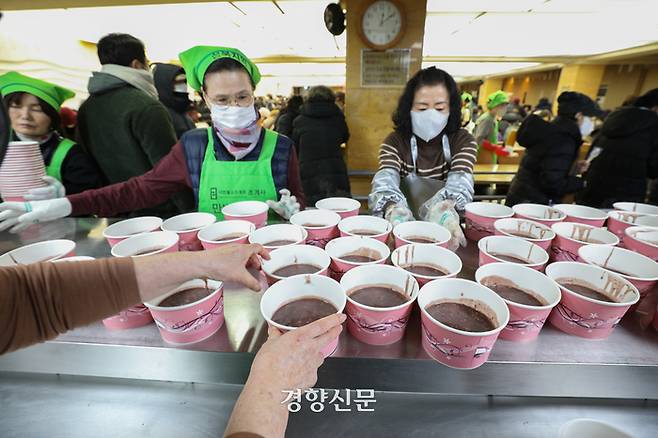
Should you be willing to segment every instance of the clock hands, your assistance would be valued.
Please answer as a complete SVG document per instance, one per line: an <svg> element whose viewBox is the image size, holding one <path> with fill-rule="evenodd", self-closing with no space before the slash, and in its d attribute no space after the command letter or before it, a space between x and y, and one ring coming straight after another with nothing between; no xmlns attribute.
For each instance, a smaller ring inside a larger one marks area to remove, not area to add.
<svg viewBox="0 0 658 438"><path fill-rule="evenodd" d="M395 17L396 14L395 13L391 13L389 16L382 20L381 25L390 19L394 17Z"/></svg>

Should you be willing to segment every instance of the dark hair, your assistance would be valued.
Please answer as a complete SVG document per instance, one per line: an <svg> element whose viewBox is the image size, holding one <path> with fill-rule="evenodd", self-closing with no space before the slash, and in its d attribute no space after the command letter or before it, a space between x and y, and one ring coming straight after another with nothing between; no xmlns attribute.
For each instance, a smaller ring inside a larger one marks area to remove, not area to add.
<svg viewBox="0 0 658 438"><path fill-rule="evenodd" d="M453 133L461 128L461 98L455 80L449 73L435 67L430 67L419 71L408 81L402 94L399 99L397 107L392 117L395 131L402 135L406 139L410 139L412 135L411 111L415 93L418 89L424 86L432 86L441 84L445 86L449 94L449 109L450 113L447 125L443 132L447 134Z"/></svg>
<svg viewBox="0 0 658 438"><path fill-rule="evenodd" d="M319 85L321 86L315 86L310 89L307 96L306 101L310 103L313 102L335 102L336 97L333 91L329 88L325 86Z"/></svg>
<svg viewBox="0 0 658 438"><path fill-rule="evenodd" d="M345 93L341 91L337 92L336 93L336 101L344 103L345 101Z"/></svg>
<svg viewBox="0 0 658 438"><path fill-rule="evenodd" d="M658 106L658 88L654 88L636 99L634 103L636 107L654 108L654 107Z"/></svg>
<svg viewBox="0 0 658 438"><path fill-rule="evenodd" d="M40 98L36 96L33 96L36 98L41 109L51 120L50 128L56 131L61 132L61 118L57 110ZM4 98L4 103L7 110L12 104L16 105L20 105L24 95L31 93L23 92L16 92L8 94Z"/></svg>
<svg viewBox="0 0 658 438"><path fill-rule="evenodd" d="M286 106L286 112L297 113L299 112L300 108L303 104L303 100L302 96L298 95L294 95L289 98L289 99Z"/></svg>
<svg viewBox="0 0 658 438"><path fill-rule="evenodd" d="M97 45L97 52L99 60L102 65L109 64L115 64L129 67L134 59L146 65L146 59L145 48L143 42L129 34L115 33L111 33L101 38Z"/></svg>
<svg viewBox="0 0 658 438"><path fill-rule="evenodd" d="M203 86L204 92L206 87L205 79L209 74L213 73L217 73L225 71L241 71L245 73L249 78L252 88L255 89L256 85L253 80L251 76L244 66L239 62L231 58L220 58L211 63L206 70L204 77Z"/></svg>

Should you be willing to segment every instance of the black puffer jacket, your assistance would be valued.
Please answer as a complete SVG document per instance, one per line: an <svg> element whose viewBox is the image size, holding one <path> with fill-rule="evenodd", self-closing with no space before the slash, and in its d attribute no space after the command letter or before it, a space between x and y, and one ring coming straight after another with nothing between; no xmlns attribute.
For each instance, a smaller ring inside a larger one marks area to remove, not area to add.
<svg viewBox="0 0 658 438"><path fill-rule="evenodd" d="M179 66L171 64L157 64L153 72L154 79L154 83L158 91L159 99L165 106L171 115L174 128L178 139L186 132L196 127L194 123L187 113L191 106L191 102L187 93L174 92L173 86L176 75L184 74L183 68Z"/></svg>
<svg viewBox="0 0 658 438"><path fill-rule="evenodd" d="M582 138L577 124L574 120L559 116L549 123L537 116L530 114L518 130L517 139L518 143L526 148L519 170L512 183L506 199L506 205L512 206L519 203L527 202L543 204L559 203L564 195L576 192L583 188L583 179L569 174L577 157L582 142Z"/></svg>
<svg viewBox="0 0 658 438"><path fill-rule="evenodd" d="M303 189L309 205L313 205L318 200L326 197L339 196L351 196L350 185L347 173L347 168L341 154L340 145L348 140L349 136L348 128L343 114L334 102L312 102L302 105L301 114L293 121L293 139L298 151L300 166L300 172Z"/></svg>
<svg viewBox="0 0 658 438"><path fill-rule="evenodd" d="M602 148L601 154L591 162L591 166L586 175L587 187L579 198L579 203L601 208L611 208L614 202L621 201L644 202L647 189L647 179L658 178L658 114L651 110L635 107L624 107L610 114L604 123L600 134L592 146Z"/></svg>

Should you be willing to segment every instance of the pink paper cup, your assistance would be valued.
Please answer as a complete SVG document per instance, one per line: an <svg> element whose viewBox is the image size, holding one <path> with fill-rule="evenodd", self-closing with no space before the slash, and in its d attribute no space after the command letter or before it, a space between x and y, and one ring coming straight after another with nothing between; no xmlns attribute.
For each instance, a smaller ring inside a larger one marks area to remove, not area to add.
<svg viewBox="0 0 658 438"><path fill-rule="evenodd" d="M493 263L481 267L476 271L475 276L476 281L488 288L487 278L492 276L501 277L511 282L522 289L530 291L538 298L546 304L542 306L534 306L517 303L503 298L509 309L510 315L510 320L500 334L501 339L517 342L528 342L536 339L544 325L552 309L560 302L561 296L560 288L555 282L536 270L523 266L507 263Z"/></svg>
<svg viewBox="0 0 658 438"><path fill-rule="evenodd" d="M330 210L335 212L340 215L342 219L349 217L358 215L361 206L360 202L351 198L336 197L322 199L316 202L315 207L319 209Z"/></svg>
<svg viewBox="0 0 658 438"><path fill-rule="evenodd" d="M479 266L483 266L490 263L510 263L531 268L538 271L543 271L549 259L548 253L541 247L521 238L505 236L490 236L482 239L478 242L479 254ZM500 257L502 255L517 257L527 261L527 263L517 263L507 261Z"/></svg>
<svg viewBox="0 0 658 438"><path fill-rule="evenodd" d="M273 224L256 230L249 235L248 242L262 245L268 250L273 250L281 247L293 245L301 245L305 244L308 234L306 230L299 226L291 224ZM281 244L272 244L278 241L288 241L291 243Z"/></svg>
<svg viewBox="0 0 658 438"><path fill-rule="evenodd" d="M114 247L117 243L135 235L141 234L158 230L164 222L161 218L152 216L148 216L144 217L137 217L117 222L107 227L103 232L103 236L108 242L110 247Z"/></svg>
<svg viewBox="0 0 658 438"><path fill-rule="evenodd" d="M363 236L372 238L380 241L386 243L392 230L392 226L390 222L385 219L372 216L358 215L345 218L340 221L338 225L338 228L342 237L349 236ZM361 234L360 231L371 232L375 234Z"/></svg>
<svg viewBox="0 0 658 438"><path fill-rule="evenodd" d="M328 210L306 210L297 213L290 218L290 223L296 225L303 227L308 233L306 244L324 249L327 243L334 238L339 237L338 224L341 220L341 216L336 212Z"/></svg>
<svg viewBox="0 0 658 438"><path fill-rule="evenodd" d="M331 277L339 281L346 272L358 266L378 264L385 264L390 254L390 250L388 246L382 242L371 238L360 236L349 236L335 239L328 243L325 249L331 260L329 272ZM365 262L352 262L344 260L343 257L355 253L373 258L375 261Z"/></svg>
<svg viewBox="0 0 658 438"><path fill-rule="evenodd" d="M465 210L466 223L465 234L468 239L474 241L478 241L485 237L495 235L494 222L499 219L512 217L514 214L513 210L509 207L501 204L481 202L473 202L466 205Z"/></svg>
<svg viewBox="0 0 658 438"><path fill-rule="evenodd" d="M216 222L216 218L213 214L201 212L193 212L175 216L164 221L161 227L162 231L171 231L176 232L179 236L179 249L183 251L196 251L204 249L198 237L198 231Z"/></svg>
<svg viewBox="0 0 658 438"><path fill-rule="evenodd" d="M104 319L102 321L104 326L109 330L126 330L144 326L150 324L153 320L151 313L147 307L140 304L128 308L122 311L118 314Z"/></svg>
<svg viewBox="0 0 658 438"><path fill-rule="evenodd" d="M310 264L318 267L319 271L310 275L320 275L327 276L331 260L325 251L320 248L308 245L296 245L278 248L270 252L270 260L263 260L262 265L262 269L265 275L267 282L270 286L286 277L276 275L273 273L281 268L295 264Z"/></svg>
<svg viewBox="0 0 658 438"><path fill-rule="evenodd" d="M488 288L472 281L452 278L448 279L433 280L421 288L417 299L421 312L421 335L423 347L431 358L449 367L459 369L473 369L482 365L488 358L496 340L500 333L509 322L509 310L504 300ZM460 302L466 304L475 301L485 305L478 308L493 319L496 329L485 332L467 332L453 328L438 321L429 315L426 308L431 305L441 301Z"/></svg>
<svg viewBox="0 0 658 438"><path fill-rule="evenodd" d="M184 345L199 342L208 338L220 330L224 322L224 313L223 282L211 280L206 281L197 279L185 283L167 294L145 303L151 313L163 340L173 345ZM162 307L158 304L171 295L184 290L207 287L213 291L211 294L195 302L175 307Z"/></svg>
<svg viewBox="0 0 658 438"><path fill-rule="evenodd" d="M342 313L346 304L346 297L339 283L329 277L316 275L299 275L284 279L271 286L263 293L260 306L261 312L268 325L272 326L284 332L297 329L294 327L286 326L273 321L272 317L277 310L284 305L290 302L301 298L316 297L332 303L336 308L338 313ZM338 337L320 351L326 357L330 356L336 350L339 338Z"/></svg>
<svg viewBox="0 0 658 438"><path fill-rule="evenodd" d="M243 220L251 222L258 228L265 226L267 222L267 218L269 207L265 202L257 201L242 201L230 204L222 208L221 211L225 220Z"/></svg>
<svg viewBox="0 0 658 438"><path fill-rule="evenodd" d="M242 220L227 220L229 221L217 222L202 229L198 233L198 237L204 249L209 250L232 244L244 244L248 243L248 237L256 228L254 224L250 222ZM226 241L226 236L237 236Z"/></svg>
<svg viewBox="0 0 658 438"><path fill-rule="evenodd" d="M579 258L589 264L597 266L618 275L628 281L636 287L640 295L640 299L644 298L658 283L658 263L648 257L633 251L616 247L600 245L586 245L579 248L578 252Z"/></svg>
<svg viewBox="0 0 658 438"><path fill-rule="evenodd" d="M612 205L616 210L620 210L629 212L638 213L642 215L649 215L658 216L658 206L648 204L628 202L617 202Z"/></svg>
<svg viewBox="0 0 658 438"><path fill-rule="evenodd" d="M393 233L395 240L395 247L398 248L405 245L414 244L426 244L447 247L448 243L452 237L450 232L444 227L435 223L424 221L411 221L398 224L393 229ZM408 239L421 238L433 241L433 243L419 243Z"/></svg>
<svg viewBox="0 0 658 438"><path fill-rule="evenodd" d="M498 219L493 225L496 231L496 235L500 235L520 238L537 245L548 252L555 237L555 232L549 227L541 223L526 219L519 218ZM525 237L514 233L526 234L533 237Z"/></svg>
<svg viewBox="0 0 658 438"><path fill-rule="evenodd" d="M616 235L620 240L620 244L622 247L626 228L636 225L636 221L641 217L645 215L642 214L619 210L615 210L608 213L607 229Z"/></svg>
<svg viewBox="0 0 658 438"><path fill-rule="evenodd" d="M595 227L603 227L606 221L607 217L606 213L598 209L586 206L573 204L557 204L552 207L568 215L564 221L579 223L589 225Z"/></svg>
<svg viewBox="0 0 658 438"><path fill-rule="evenodd" d="M70 240L61 239L57 240L52 240L34 243L17 248L8 252L3 255L0 261L0 266L7 266L24 265L42 262L48 262L60 259L66 257L70 257L75 256L76 243Z"/></svg>
<svg viewBox="0 0 658 438"><path fill-rule="evenodd" d="M639 226L634 227L630 227L625 230L625 244L626 248L646 256L657 262L658 260L658 228Z"/></svg>
<svg viewBox="0 0 658 438"><path fill-rule="evenodd" d="M163 253L178 252L179 237L177 233L170 231L155 231L134 236L126 239L116 244L111 250L111 254L116 257L141 257ZM148 251L145 255L139 253Z"/></svg>
<svg viewBox="0 0 658 438"><path fill-rule="evenodd" d="M551 261L578 261L578 249L585 245L593 243L610 246L616 246L619 242L619 238L614 234L604 229L580 223L566 222L553 225L552 229L556 234L550 251Z"/></svg>
<svg viewBox="0 0 658 438"><path fill-rule="evenodd" d="M353 337L362 342L371 345L388 345L400 341L404 336L411 311L419 290L418 282L408 273L390 265L368 265L358 267L349 271L342 277L340 284L345 292L347 301L346 308L348 330ZM355 288L375 285L392 286L404 292L409 299L406 303L392 307L373 307L362 304L352 299L349 294Z"/></svg>
<svg viewBox="0 0 658 438"><path fill-rule="evenodd" d="M564 221L566 218L566 214L559 210L545 205L528 203L518 204L512 207L516 218L528 219L542 224L549 227L556 223Z"/></svg>
<svg viewBox="0 0 658 438"><path fill-rule="evenodd" d="M549 317L550 323L563 332L588 339L603 339L609 336L631 306L639 301L639 292L631 283L619 276L597 266L574 262L558 262L547 266L546 275L560 284L560 279L572 279L590 284L617 302L604 302L575 293L560 285L562 296L561 300Z"/></svg>
<svg viewBox="0 0 658 438"><path fill-rule="evenodd" d="M658 216L648 215L638 217L635 221L635 226L657 227L658 229Z"/></svg>
<svg viewBox="0 0 658 438"><path fill-rule="evenodd" d="M455 253L445 248L436 245L416 244L398 247L391 253L391 261L394 266L406 271L405 266L423 264L438 265L449 273L442 276L431 276L416 274L407 270L416 280L421 287L433 280L443 278L452 278L457 276L462 270L462 261Z"/></svg>

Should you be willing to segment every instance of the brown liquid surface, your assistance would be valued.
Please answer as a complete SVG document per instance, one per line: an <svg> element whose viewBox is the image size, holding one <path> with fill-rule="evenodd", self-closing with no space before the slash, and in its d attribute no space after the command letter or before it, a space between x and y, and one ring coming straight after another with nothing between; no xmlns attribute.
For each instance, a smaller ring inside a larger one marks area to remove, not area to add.
<svg viewBox="0 0 658 438"><path fill-rule="evenodd" d="M180 306L192 303L201 300L209 295L214 291L204 288L197 288L180 291L166 298L158 304L161 307L173 307Z"/></svg>
<svg viewBox="0 0 658 438"><path fill-rule="evenodd" d="M529 264L528 260L523 259L517 256L492 252L490 252L490 255L506 262L516 263L523 264Z"/></svg>
<svg viewBox="0 0 658 438"><path fill-rule="evenodd" d="M429 264L407 264L400 267L413 274L434 277L444 276L449 274L449 271L444 268L437 265Z"/></svg>
<svg viewBox="0 0 658 438"><path fill-rule="evenodd" d="M303 227L316 228L322 227L326 227L329 225L324 224L306 223L302 224Z"/></svg>
<svg viewBox="0 0 658 438"><path fill-rule="evenodd" d="M282 267L274 271L273 275L280 277L288 277L296 275L307 274L314 274L320 271L321 267L315 265L309 264L304 264L300 263L298 264L293 264Z"/></svg>
<svg viewBox="0 0 658 438"><path fill-rule="evenodd" d="M486 285L503 298L516 303L533 306L541 306L546 305L534 296L514 286L493 283Z"/></svg>
<svg viewBox="0 0 658 438"><path fill-rule="evenodd" d="M319 298L311 297L294 300L285 304L275 311L271 320L279 324L291 327L300 327L337 312L337 308L331 303Z"/></svg>
<svg viewBox="0 0 658 438"><path fill-rule="evenodd" d="M411 236L407 237L404 237L403 239L410 242L422 244L431 244L436 243L436 240L428 237L420 236Z"/></svg>
<svg viewBox="0 0 658 438"><path fill-rule="evenodd" d="M365 263L372 262L378 260L371 257L363 255L349 254L346 255L342 256L341 255L340 259L347 262L358 263Z"/></svg>
<svg viewBox="0 0 658 438"><path fill-rule="evenodd" d="M358 229L354 230L350 230L349 233L354 235L365 236L372 236L380 234L382 234L377 231L364 229Z"/></svg>
<svg viewBox="0 0 658 438"><path fill-rule="evenodd" d="M139 256L151 254L161 250L165 248L164 246L156 246L158 247L153 247L140 250L130 255L132 256Z"/></svg>
<svg viewBox="0 0 658 438"><path fill-rule="evenodd" d="M406 302L410 299L400 290L391 286L374 285L370 286L369 285L356 288L349 292L349 297L353 300L364 305L372 307L379 307L384 308L397 306Z"/></svg>
<svg viewBox="0 0 658 438"><path fill-rule="evenodd" d="M242 238L246 237L246 234L242 233L231 233L226 235L217 238L212 241L217 242L224 242L240 238Z"/></svg>
<svg viewBox="0 0 658 438"><path fill-rule="evenodd" d="M580 295L590 298L605 302L616 302L609 298L609 297L593 288L585 286L581 284L558 280L557 282L562 286L571 291Z"/></svg>
<svg viewBox="0 0 658 438"><path fill-rule="evenodd" d="M440 302L442 303L432 304L426 307L426 311L435 319L446 325L459 330L470 332L484 332L492 330L496 328L493 322L487 316L475 309L462 303L448 302Z"/></svg>
<svg viewBox="0 0 658 438"><path fill-rule="evenodd" d="M276 240L265 243L263 246L270 247L277 247L290 245L296 243L296 241L294 240L289 240L283 239L281 240Z"/></svg>
<svg viewBox="0 0 658 438"><path fill-rule="evenodd" d="M506 233L515 236L528 239L535 239L535 237L532 233L528 232L518 231L505 230Z"/></svg>

